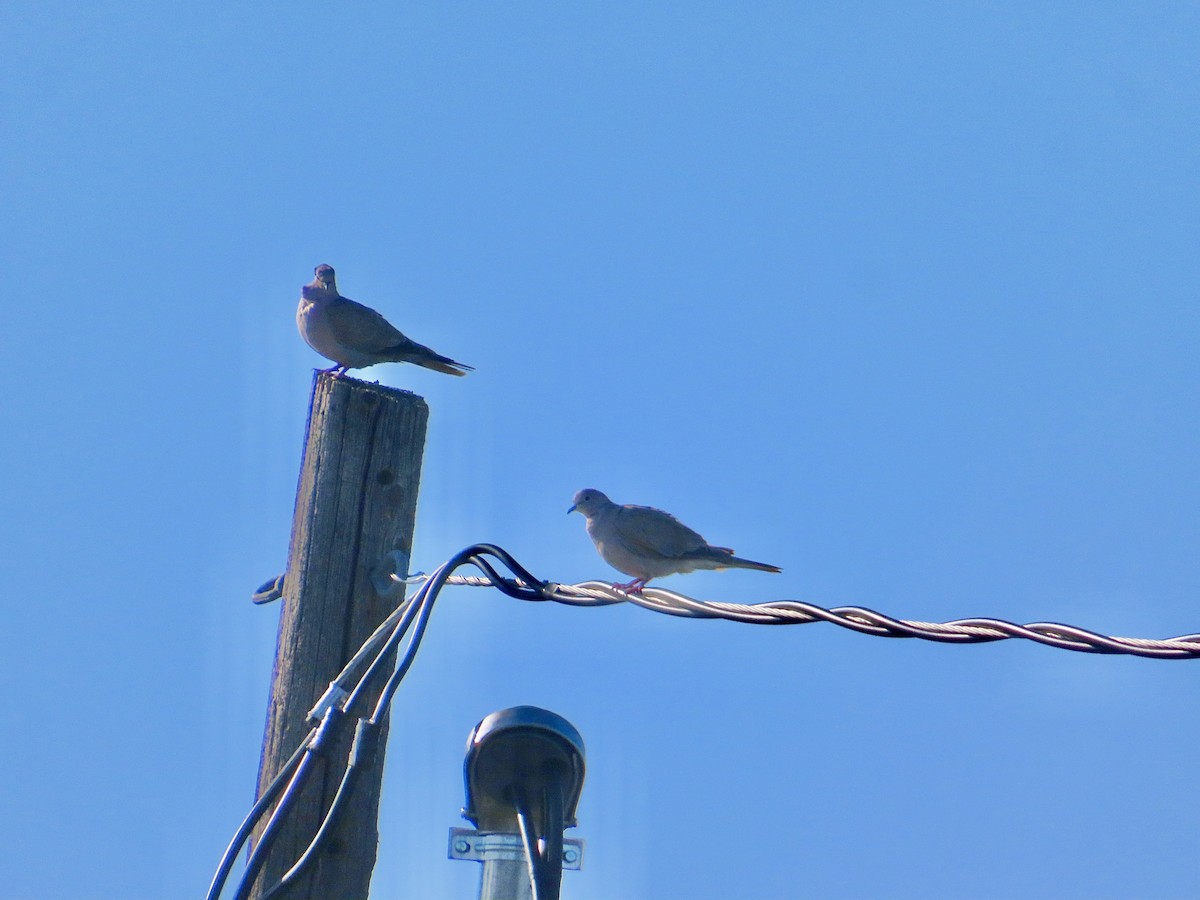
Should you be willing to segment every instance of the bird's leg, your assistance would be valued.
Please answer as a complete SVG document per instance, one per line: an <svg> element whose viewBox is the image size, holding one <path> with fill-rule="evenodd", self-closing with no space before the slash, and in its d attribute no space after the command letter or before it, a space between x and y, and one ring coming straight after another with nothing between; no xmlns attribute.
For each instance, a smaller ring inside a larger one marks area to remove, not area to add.
<svg viewBox="0 0 1200 900"><path fill-rule="evenodd" d="M318 370L319 374L331 374L335 377L337 377L342 373L337 370L345 371L340 364L336 364L333 366Z"/></svg>
<svg viewBox="0 0 1200 900"><path fill-rule="evenodd" d="M629 582L621 584L613 584L612 588L632 594L640 594L650 578L636 578Z"/></svg>

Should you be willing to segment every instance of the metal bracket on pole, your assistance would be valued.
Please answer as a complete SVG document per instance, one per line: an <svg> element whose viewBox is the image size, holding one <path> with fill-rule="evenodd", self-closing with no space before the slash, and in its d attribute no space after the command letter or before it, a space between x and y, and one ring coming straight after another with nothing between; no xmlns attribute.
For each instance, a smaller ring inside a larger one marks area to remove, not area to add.
<svg viewBox="0 0 1200 900"><path fill-rule="evenodd" d="M517 833L487 832L464 828L452 827L449 833L448 859L484 862L500 860L524 861L525 855L521 836ZM563 869L578 870L582 868L584 841L579 839L563 839L562 865Z"/></svg>

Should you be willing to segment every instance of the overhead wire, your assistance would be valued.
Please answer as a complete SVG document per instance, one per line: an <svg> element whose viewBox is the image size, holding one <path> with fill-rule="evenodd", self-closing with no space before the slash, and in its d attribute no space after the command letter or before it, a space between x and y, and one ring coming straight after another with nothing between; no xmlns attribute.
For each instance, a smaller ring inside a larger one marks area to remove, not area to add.
<svg viewBox="0 0 1200 900"><path fill-rule="evenodd" d="M1036 622L1023 625L996 618L975 617L943 622L930 622L898 619L864 606L823 607L796 599L747 604L700 600L654 586L633 593L605 582L589 581L573 584L517 581L508 587L529 589L536 583L543 598L566 605L598 606L627 603L667 615L690 618L719 619L747 624L792 625L825 622L864 634L892 638L913 638L936 642L962 644L988 643L1008 639L1023 639L1064 650L1105 654L1120 654L1163 659L1200 659L1200 634L1188 634L1165 639L1114 637L1076 626L1051 622ZM454 575L447 580L447 584L480 587L503 587L488 577Z"/></svg>
<svg viewBox="0 0 1200 900"><path fill-rule="evenodd" d="M308 847L279 881L261 894L262 900L276 900L292 888L320 854L362 772L374 763L380 730L398 688L414 662L438 596L445 586L492 587L515 599L588 607L629 603L651 611L679 617L723 620L748 624L791 625L825 622L868 635L960 644L986 643L1019 638L1064 650L1163 659L1200 659L1200 633L1164 639L1114 637L1062 623L1038 622L1021 625L996 618L976 617L943 622L905 621L859 605L826 608L795 599L746 604L700 600L657 587L631 592L599 580L567 584L539 580L504 549L491 544L476 544L457 552L430 575L392 576L395 581L419 585L415 595L401 602L344 666L308 718L316 724L255 803L230 842L218 866L205 900L219 900L238 854L269 808L274 805L238 883L235 900L247 898L265 863L278 828L289 813L318 756L325 753L343 727L357 715L356 728L345 773ZM387 671L387 677L369 716L355 712ZM388 665L411 629L409 641L389 672ZM470 565L481 575L457 575L458 568ZM537 847L523 832L525 847ZM530 867L546 864L529 858Z"/></svg>

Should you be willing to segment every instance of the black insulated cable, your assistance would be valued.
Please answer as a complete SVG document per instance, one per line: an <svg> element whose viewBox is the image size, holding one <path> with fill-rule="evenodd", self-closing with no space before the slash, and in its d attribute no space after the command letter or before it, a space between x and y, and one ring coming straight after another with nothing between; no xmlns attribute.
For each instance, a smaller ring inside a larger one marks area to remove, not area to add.
<svg viewBox="0 0 1200 900"><path fill-rule="evenodd" d="M293 887L318 857L321 850L336 827L348 800L352 795L359 778L375 761L382 727L366 719L360 719L357 723L349 758L349 762L329 807L312 840L295 864L283 875L279 883L260 895L260 900L279 900Z"/></svg>
<svg viewBox="0 0 1200 900"><path fill-rule="evenodd" d="M279 829L304 785L316 760L326 752L327 746L344 717L343 711L336 707L330 707L312 737L304 746L304 754L270 818L267 822L251 855L234 896L234 900L246 900L265 863Z"/></svg>
<svg viewBox="0 0 1200 900"><path fill-rule="evenodd" d="M314 728L263 792L244 820L228 846L211 884L205 900L218 900L238 855L259 820L274 800L306 752L308 743L316 735Z"/></svg>

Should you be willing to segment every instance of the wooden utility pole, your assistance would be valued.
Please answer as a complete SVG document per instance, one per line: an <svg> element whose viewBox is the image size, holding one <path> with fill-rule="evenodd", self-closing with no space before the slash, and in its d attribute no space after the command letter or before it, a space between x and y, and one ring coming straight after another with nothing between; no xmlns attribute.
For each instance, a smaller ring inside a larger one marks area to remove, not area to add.
<svg viewBox="0 0 1200 900"><path fill-rule="evenodd" d="M428 411L425 401L413 393L319 373L315 379L291 536L274 673L258 783L260 793L309 733L306 715L352 655L402 599L402 593L386 600L375 591L370 574L390 552L399 551L406 565L410 555ZM374 766L360 781L337 828L318 861L288 895L289 900L366 900L377 849L379 796L387 731L383 732ZM274 843L253 897L277 883L311 841L343 775L353 733L350 727L313 774ZM382 683L370 694L368 712L377 698Z"/></svg>

